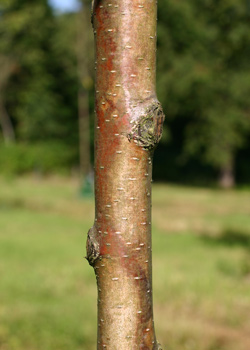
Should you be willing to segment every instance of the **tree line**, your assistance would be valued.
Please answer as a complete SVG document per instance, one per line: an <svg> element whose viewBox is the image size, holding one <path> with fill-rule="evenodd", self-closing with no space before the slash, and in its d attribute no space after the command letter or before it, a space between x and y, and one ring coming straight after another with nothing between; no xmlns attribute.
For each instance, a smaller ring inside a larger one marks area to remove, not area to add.
<svg viewBox="0 0 250 350"><path fill-rule="evenodd" d="M245 0L234 1L230 0L194 0L190 2L169 0L160 0L158 6L158 19L157 92L164 109L166 117L162 140L155 154L154 169L154 179L180 182L209 183L219 181L220 186L229 187L236 183L250 182L250 138L250 34L248 26L250 14L249 2ZM46 0L2 0L0 6L0 154L1 172L14 173L64 171L78 167L80 157L82 173L89 171L94 145L93 137L94 121L94 67L93 38L89 16L89 1L85 0L79 13L55 14ZM78 132L80 124L82 132Z"/></svg>

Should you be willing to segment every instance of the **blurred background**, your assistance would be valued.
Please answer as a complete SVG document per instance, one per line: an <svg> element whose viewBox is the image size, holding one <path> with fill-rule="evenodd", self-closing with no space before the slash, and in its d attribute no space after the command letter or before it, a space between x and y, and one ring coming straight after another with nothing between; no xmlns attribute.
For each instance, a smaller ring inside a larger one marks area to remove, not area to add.
<svg viewBox="0 0 250 350"><path fill-rule="evenodd" d="M154 155L153 212L153 272L155 321L159 341L169 350L250 350L250 89L250 0L190 0L159 0L158 8L157 93L166 115L163 137ZM94 350L96 346L96 290L94 274L84 259L86 234L94 219L94 206L92 186L94 110L94 55L89 0L0 0L0 300L0 350Z"/></svg>

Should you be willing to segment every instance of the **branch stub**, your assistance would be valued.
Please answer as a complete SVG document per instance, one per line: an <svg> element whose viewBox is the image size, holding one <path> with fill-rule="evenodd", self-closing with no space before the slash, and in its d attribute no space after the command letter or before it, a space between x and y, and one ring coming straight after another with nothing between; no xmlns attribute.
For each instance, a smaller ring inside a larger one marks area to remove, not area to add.
<svg viewBox="0 0 250 350"><path fill-rule="evenodd" d="M145 149L149 150L154 149L159 142L162 135L163 123L165 118L161 104L157 101L154 101L146 108L144 114L140 114L138 118L134 122L130 132L127 136L129 141L133 140L137 145Z"/></svg>
<svg viewBox="0 0 250 350"><path fill-rule="evenodd" d="M95 227L92 227L88 232L87 242L86 247L87 252L87 256L86 258L91 266L94 266L98 258L100 258L100 249L99 244L96 238L97 237L97 233Z"/></svg>

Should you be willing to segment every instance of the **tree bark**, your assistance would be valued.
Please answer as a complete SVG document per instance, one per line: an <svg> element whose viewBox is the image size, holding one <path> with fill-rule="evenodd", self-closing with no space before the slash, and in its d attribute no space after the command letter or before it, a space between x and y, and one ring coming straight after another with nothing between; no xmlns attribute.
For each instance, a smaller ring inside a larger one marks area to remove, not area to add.
<svg viewBox="0 0 250 350"><path fill-rule="evenodd" d="M0 58L0 113L0 124L2 131L5 144L15 143L15 133L13 125L10 117L7 111L5 106L4 95L4 91L6 87L8 80L15 68L15 65L10 58L1 55Z"/></svg>
<svg viewBox="0 0 250 350"><path fill-rule="evenodd" d="M96 0L93 4L93 21L96 49L96 103L95 168L95 224L88 232L87 249L87 259L94 268L97 280L98 292L98 342L97 349L124 350L156 350L160 348L156 340L153 319L152 294L151 235L151 195L152 161L153 150L161 137L164 114L155 94L156 30L156 0L128 0L118 1Z"/></svg>
<svg viewBox="0 0 250 350"><path fill-rule="evenodd" d="M5 107L4 102L1 96L0 97L0 123L3 135L4 143L7 145L15 142L15 134L11 119L10 118L9 114L7 112ZM1 90L0 93L1 95Z"/></svg>
<svg viewBox="0 0 250 350"><path fill-rule="evenodd" d="M220 170L219 181L219 185L221 188L228 189L234 187L235 185L234 169L233 160L230 160L227 165L222 166Z"/></svg>

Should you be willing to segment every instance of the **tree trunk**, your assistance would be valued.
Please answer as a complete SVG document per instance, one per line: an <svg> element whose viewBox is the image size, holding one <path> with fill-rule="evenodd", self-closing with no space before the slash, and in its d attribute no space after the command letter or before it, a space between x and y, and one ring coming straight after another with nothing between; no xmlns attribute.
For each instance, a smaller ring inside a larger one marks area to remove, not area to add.
<svg viewBox="0 0 250 350"><path fill-rule="evenodd" d="M221 167L219 178L219 186L222 188L228 189L234 187L235 184L234 171L233 161L230 161L228 164Z"/></svg>
<svg viewBox="0 0 250 350"><path fill-rule="evenodd" d="M2 131L5 144L9 144L15 142L15 133L13 125L10 117L6 109L5 104L3 93L6 88L6 87L8 80L15 68L15 65L10 58L0 55L0 124Z"/></svg>
<svg viewBox="0 0 250 350"><path fill-rule="evenodd" d="M81 87L79 87L78 96L78 104L79 126L79 148L80 168L80 172L81 180L85 179L89 175L91 170L90 155L90 143L89 126L89 122L88 99L88 92Z"/></svg>
<svg viewBox="0 0 250 350"><path fill-rule="evenodd" d="M96 0L93 4L93 23L96 47L96 106L95 165L95 224L88 232L87 249L87 259L94 268L97 280L98 292L98 342L97 349L124 350L155 350L160 349L155 337L152 302L151 226L151 195L152 161L153 150L161 137L164 114L155 94L156 0L126 0L115 2L104 0Z"/></svg>
<svg viewBox="0 0 250 350"><path fill-rule="evenodd" d="M2 99L0 95L0 123L3 135L3 138L6 145L9 144L14 143L15 141L15 134L13 126L10 118L6 110L3 99ZM1 94L1 90L0 92Z"/></svg>

